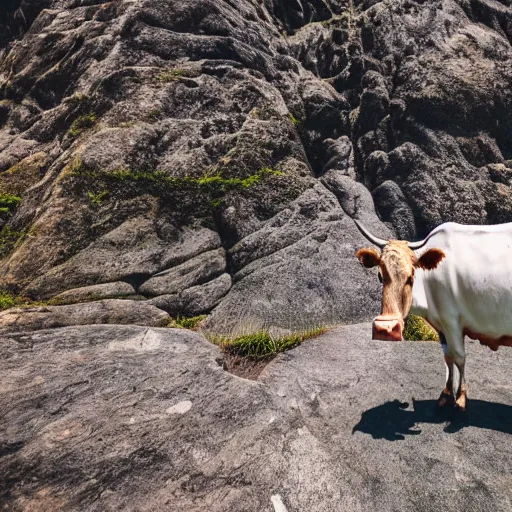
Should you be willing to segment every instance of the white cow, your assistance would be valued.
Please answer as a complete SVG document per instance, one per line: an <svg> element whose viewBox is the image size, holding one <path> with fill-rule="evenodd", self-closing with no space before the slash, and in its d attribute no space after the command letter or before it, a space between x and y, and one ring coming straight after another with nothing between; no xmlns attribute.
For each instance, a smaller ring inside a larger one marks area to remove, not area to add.
<svg viewBox="0 0 512 512"><path fill-rule="evenodd" d="M512 223L490 226L462 225L454 223L445 223L436 228L422 242L389 241L378 238L369 233L360 222L355 221L362 234L382 251L372 248L358 250L357 257L366 268L379 266L379 278L383 284L382 313L373 321L373 338L385 340L401 340L405 317L411 312L424 318L439 332L447 369L446 385L438 401L440 407L453 403L453 365L457 366L460 376L455 402L458 408L465 411L467 390L464 376L465 360L464 335L477 340L496 351L500 345L512 346Z"/></svg>

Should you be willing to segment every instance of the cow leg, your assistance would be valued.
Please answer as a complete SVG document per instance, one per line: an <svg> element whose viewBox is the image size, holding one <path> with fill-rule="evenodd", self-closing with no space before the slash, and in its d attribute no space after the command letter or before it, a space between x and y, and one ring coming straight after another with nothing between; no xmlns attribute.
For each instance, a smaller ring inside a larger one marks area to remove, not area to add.
<svg viewBox="0 0 512 512"><path fill-rule="evenodd" d="M457 393L456 406L461 412L466 412L467 402L467 389L465 379L465 354L462 359L456 359L455 362L460 374L459 383Z"/></svg>
<svg viewBox="0 0 512 512"><path fill-rule="evenodd" d="M447 344L445 336L441 333L439 333L442 348L443 348L445 364L446 368L446 380L445 387L440 396L437 402L437 408L443 408L449 405L450 406L454 405L455 402L453 392L453 374L454 364L453 357L447 355Z"/></svg>

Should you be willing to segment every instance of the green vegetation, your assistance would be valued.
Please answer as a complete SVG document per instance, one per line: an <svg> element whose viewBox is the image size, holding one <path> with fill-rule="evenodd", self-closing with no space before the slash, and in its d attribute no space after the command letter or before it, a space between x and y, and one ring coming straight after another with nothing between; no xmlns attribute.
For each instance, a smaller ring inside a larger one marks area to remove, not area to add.
<svg viewBox="0 0 512 512"><path fill-rule="evenodd" d="M76 107L80 106L89 99L87 95L82 93L77 93L65 100L65 102L73 107Z"/></svg>
<svg viewBox="0 0 512 512"><path fill-rule="evenodd" d="M5 214L3 213L9 214L14 211L21 201L20 197L12 194L6 193L0 193L0 214Z"/></svg>
<svg viewBox="0 0 512 512"><path fill-rule="evenodd" d="M15 231L11 229L7 224L0 232L0 258L7 256L12 250L18 247L25 239L33 234L33 228L28 230L20 231Z"/></svg>
<svg viewBox="0 0 512 512"><path fill-rule="evenodd" d="M292 113L289 114L291 122L297 127L300 127L302 123L302 121L301 121L295 117Z"/></svg>
<svg viewBox="0 0 512 512"><path fill-rule="evenodd" d="M130 128L136 125L137 124L136 121L126 121L119 123L118 127L123 128Z"/></svg>
<svg viewBox="0 0 512 512"><path fill-rule="evenodd" d="M97 122L96 114L92 112L81 116L74 120L67 134L73 137L77 137L86 130L92 127Z"/></svg>
<svg viewBox="0 0 512 512"><path fill-rule="evenodd" d="M155 81L163 83L167 83L179 80L185 76L185 70L176 68L161 73L155 77Z"/></svg>
<svg viewBox="0 0 512 512"><path fill-rule="evenodd" d="M97 206L101 205L104 199L108 196L109 192L108 190L104 190L96 194L92 192L87 192L87 194L89 198L92 205Z"/></svg>
<svg viewBox="0 0 512 512"><path fill-rule="evenodd" d="M89 199L93 202L104 198L108 192L117 185L123 184L125 190L127 185L136 185L138 190L142 189L147 193L160 196L174 190L198 189L199 192L205 192L212 195L211 201L217 201L221 199L221 195L230 190L250 187L258 183L267 176L283 176L283 172L264 167L256 173L245 178L224 178L218 173L210 175L206 174L200 177L182 177L170 176L161 171L148 172L144 171L135 171L128 169L120 169L112 172L90 171L83 169L79 162L74 162L67 171L72 175L88 178L97 186L100 182L103 190L98 193L88 192Z"/></svg>
<svg viewBox="0 0 512 512"><path fill-rule="evenodd" d="M0 290L0 310L4 310L13 307L17 304L15 297L10 293L9 292L4 290Z"/></svg>
<svg viewBox="0 0 512 512"><path fill-rule="evenodd" d="M149 111L147 116L149 120L153 122L157 120L159 120L158 119L162 113L162 109L158 108L155 108L150 111Z"/></svg>
<svg viewBox="0 0 512 512"><path fill-rule="evenodd" d="M326 328L319 327L308 330L295 333L285 336L272 336L269 332L261 331L256 333L239 336L233 339L225 336L208 335L211 342L218 345L225 351L233 355L255 359L260 359L268 357L287 350L297 346L305 340L318 336L326 332Z"/></svg>
<svg viewBox="0 0 512 512"><path fill-rule="evenodd" d="M403 336L404 340L419 341L439 341L439 335L423 318L414 315L410 315L406 318Z"/></svg>
<svg viewBox="0 0 512 512"><path fill-rule="evenodd" d="M190 329L192 330L196 329L201 322L208 316L206 315L198 315L200 316L188 317L183 317L179 316L173 320L169 323L169 327L176 328Z"/></svg>
<svg viewBox="0 0 512 512"><path fill-rule="evenodd" d="M4 172L0 173L0 203L3 195L8 194L19 198L24 192L28 188L37 182L43 175L48 159L47 153L42 152L38 152L23 159ZM4 204L2 207L6 207Z"/></svg>

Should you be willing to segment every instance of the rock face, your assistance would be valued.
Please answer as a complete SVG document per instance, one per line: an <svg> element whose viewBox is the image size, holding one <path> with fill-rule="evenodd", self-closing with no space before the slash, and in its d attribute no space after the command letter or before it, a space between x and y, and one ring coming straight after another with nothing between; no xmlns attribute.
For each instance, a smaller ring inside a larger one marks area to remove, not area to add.
<svg viewBox="0 0 512 512"><path fill-rule="evenodd" d="M512 11L509 0L437 1L266 0L257 4L249 0L154 0L98 2L8 0L0 8L0 229L0 287L41 301L79 288L122 282L175 315L214 310L209 327L229 331L243 323L272 324L283 327L300 322L307 324L367 319L379 308L376 276L359 268L353 252L365 243L353 225L351 217L363 218L380 236L421 237L444 220L479 224L512 221ZM4 207L7 193L22 199Z"/></svg>
<svg viewBox="0 0 512 512"><path fill-rule="evenodd" d="M221 369L219 350L195 333L182 330L119 326L72 327L4 337L0 341L0 501L5 510L98 511L194 510L219 512L348 511L444 510L448 512L509 511L512 494L508 479L511 471L512 389L510 378L511 350L495 353L476 343L469 344L469 416L465 422L450 422L434 414L435 399L444 383L443 355L436 343L371 342L369 323L335 330L274 359L256 382L235 377Z"/></svg>
<svg viewBox="0 0 512 512"><path fill-rule="evenodd" d="M164 311L144 301L110 299L108 300L96 301L69 305L22 308L13 308L0 313L0 332L21 331L29 331L77 325L102 324L132 324L159 327L168 325L171 317Z"/></svg>

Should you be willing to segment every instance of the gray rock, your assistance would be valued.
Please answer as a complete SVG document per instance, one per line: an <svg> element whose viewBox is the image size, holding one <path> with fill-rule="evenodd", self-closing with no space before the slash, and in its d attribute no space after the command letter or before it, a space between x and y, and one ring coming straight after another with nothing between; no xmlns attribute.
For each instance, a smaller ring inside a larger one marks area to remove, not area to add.
<svg viewBox="0 0 512 512"><path fill-rule="evenodd" d="M226 266L225 249L217 249L217 250L206 252L188 260L180 265L166 270L155 275L143 283L139 288L140 293L150 296L169 294L176 294L194 286L199 285L216 277L225 271Z"/></svg>
<svg viewBox="0 0 512 512"><path fill-rule="evenodd" d="M158 327L167 325L170 319L167 313L143 301L137 300L109 299L70 305L14 308L0 312L0 332L27 331L77 325L104 324L132 324Z"/></svg>
<svg viewBox="0 0 512 512"><path fill-rule="evenodd" d="M139 219L135 218L127 221L105 235L72 258L33 281L27 288L27 293L40 297L52 296L57 292L83 285L89 285L121 279L133 279L133 284L137 285L142 276L148 277L163 269L167 265L175 265L204 251L218 247L221 241L216 233L207 229L173 230L172 239L167 234L160 234L154 219L143 218Z"/></svg>
<svg viewBox="0 0 512 512"><path fill-rule="evenodd" d="M343 0L267 0L264 6L251 1L204 0L117 2L60 2L56 0L9 0L0 13L0 174L38 154L46 156L38 171L14 185L22 200L18 207L1 214L0 284L14 293L44 300L71 289L118 281L152 287L154 275L222 246L229 253L226 267L235 285L219 304L214 317L224 313L226 328L233 329L241 311L261 310L257 324L269 310L285 324L295 324L297 318L359 320L368 318L377 293L372 275L355 268L352 251L365 244L333 199L304 200L323 184L335 194L349 216L355 214L383 237L394 229L399 237L422 237L444 221L481 224L512 221L512 184L505 169L512 160L512 46L512 10L505 0L440 1L350 2ZM197 282L185 283L183 289L152 288L147 294L179 295L188 286L201 285L223 273L224 269ZM284 288L276 291L267 288L273 280ZM378 220L369 193L375 193ZM252 283L264 267L269 271Z"/></svg>
<svg viewBox="0 0 512 512"><path fill-rule="evenodd" d="M323 174L332 169L342 170L344 174L354 179L355 179L353 148L350 140L347 136L343 136L336 140L328 139L324 141L325 156L326 162L323 168Z"/></svg>
<svg viewBox="0 0 512 512"><path fill-rule="evenodd" d="M381 294L380 285L374 272L363 269L355 257L356 250L369 244L358 232L352 219L346 215L334 195L320 184L301 195L291 206L266 224L262 229L238 243L230 252L232 267L236 272L233 278L233 287L205 322L205 329L230 334L278 327L292 330L349 321L354 318L364 320L372 318L376 309L380 308ZM378 219L373 211L371 194L361 185L342 175L353 188L346 199L359 217L382 236L391 236L391 232ZM363 198L356 198L364 190Z"/></svg>
<svg viewBox="0 0 512 512"><path fill-rule="evenodd" d="M108 283L72 289L57 295L53 298L62 301L77 301L96 299L118 298L123 297L123 298L136 295L136 289L126 282L118 281L116 282Z"/></svg>
<svg viewBox="0 0 512 512"><path fill-rule="evenodd" d="M409 205L400 188L394 181L385 181L371 193L374 199L376 208L380 215L380 219L393 229L396 233L398 239L415 241L417 237L413 212Z"/></svg>
<svg viewBox="0 0 512 512"><path fill-rule="evenodd" d="M156 297L147 302L150 303L174 316L178 315L191 316L199 315L211 311L221 300L228 292L231 287L232 282L230 274L225 273L220 276L204 284L193 286L184 290L180 293L172 294L167 294Z"/></svg>
<svg viewBox="0 0 512 512"><path fill-rule="evenodd" d="M476 343L469 342L470 392L469 415L465 421L454 421L435 415L435 400L444 383L442 352L436 343L370 341L370 324L339 328L274 359L256 382L236 377L222 370L219 350L196 334L185 330L118 326L73 327L3 337L0 342L0 404L1 414L0 500L7 510L39 508L56 511L178 510L259 512L277 510L329 512L335 510L357 511L442 510L449 512L508 511L512 495L507 480L512 450L507 440L512 433L512 387L510 381L511 350L494 353Z"/></svg>

